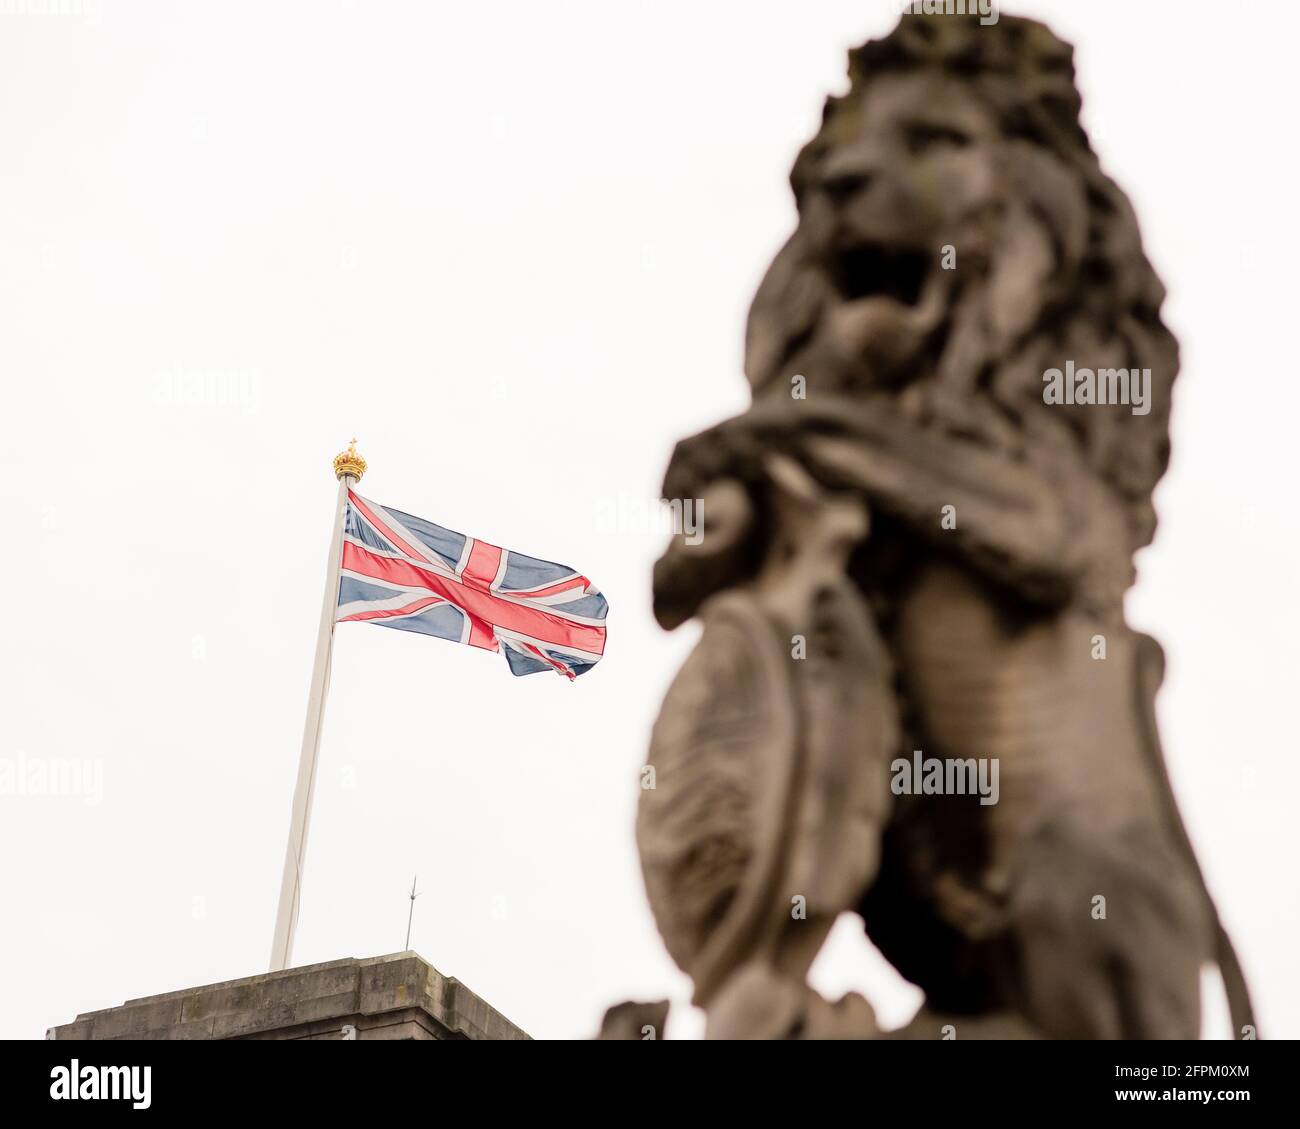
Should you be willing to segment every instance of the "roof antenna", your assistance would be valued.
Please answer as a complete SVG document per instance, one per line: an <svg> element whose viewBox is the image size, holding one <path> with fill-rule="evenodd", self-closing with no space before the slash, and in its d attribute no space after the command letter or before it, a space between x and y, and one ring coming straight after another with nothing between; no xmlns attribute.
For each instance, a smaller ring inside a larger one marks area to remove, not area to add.
<svg viewBox="0 0 1300 1129"><path fill-rule="evenodd" d="M411 926L413 917L414 903L415 899L421 894L416 891L416 882L418 875L414 877L409 897L411 903L408 918L408 926L404 951L409 951L410 947L410 942Z"/></svg>

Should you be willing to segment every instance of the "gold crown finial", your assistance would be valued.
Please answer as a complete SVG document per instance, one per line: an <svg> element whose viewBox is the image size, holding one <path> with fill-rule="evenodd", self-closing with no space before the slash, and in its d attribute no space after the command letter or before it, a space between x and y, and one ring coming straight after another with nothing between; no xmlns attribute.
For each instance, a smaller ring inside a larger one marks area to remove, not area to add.
<svg viewBox="0 0 1300 1129"><path fill-rule="evenodd" d="M339 453L333 460L333 467L337 478L341 479L346 476L350 476L359 481L364 474L367 467L366 462L356 450L356 439L354 436L347 451Z"/></svg>

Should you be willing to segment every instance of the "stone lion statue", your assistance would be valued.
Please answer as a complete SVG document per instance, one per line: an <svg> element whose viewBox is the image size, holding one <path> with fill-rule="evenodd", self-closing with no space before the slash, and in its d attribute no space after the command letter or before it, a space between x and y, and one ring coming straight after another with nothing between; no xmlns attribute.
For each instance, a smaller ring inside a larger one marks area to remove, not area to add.
<svg viewBox="0 0 1300 1129"><path fill-rule="evenodd" d="M890 35L850 53L850 92L828 100L820 131L799 155L791 177L800 222L759 286L747 326L745 371L754 393L750 410L678 445L665 478L665 497L699 499L703 537L677 536L655 569L655 615L666 629L698 616L703 636L668 692L650 744L655 786L642 791L636 834L651 905L669 952L692 979L712 1037L878 1036L872 1008L857 994L829 1003L808 987L805 975L838 914L857 910L873 943L927 998L901 1037L1197 1038L1201 964L1219 962L1239 1034L1254 1025L1242 975L1206 890L1166 777L1152 706L1164 665L1159 645L1126 625L1122 598L1134 579L1133 554L1154 536L1153 489L1167 465L1169 407L1179 350L1159 316L1164 291L1146 258L1127 198L1101 170L1081 124L1070 47L1033 20L907 15ZM1051 402L1044 374L1067 367L1128 372L1149 380L1146 403ZM996 794L951 787L991 767Z"/></svg>

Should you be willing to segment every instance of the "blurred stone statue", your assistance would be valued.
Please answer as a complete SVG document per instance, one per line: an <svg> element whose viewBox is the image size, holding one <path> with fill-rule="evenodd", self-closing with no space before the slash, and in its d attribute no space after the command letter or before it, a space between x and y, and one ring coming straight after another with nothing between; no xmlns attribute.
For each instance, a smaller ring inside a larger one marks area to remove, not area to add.
<svg viewBox="0 0 1300 1129"><path fill-rule="evenodd" d="M1222 968L1238 1038L1254 1030L1244 981L1206 890L1166 776L1152 708L1164 665L1159 644L1126 625L1122 599L1134 579L1133 555L1154 536L1153 489L1167 465L1170 396L1179 350L1159 316L1164 290L1146 259L1128 199L1101 170L1080 122L1071 48L1036 21L907 15L890 35L850 53L850 92L827 101L821 130L799 155L791 177L800 222L762 281L748 318L745 370L754 394L750 410L678 445L665 478L665 497L699 500L703 536L678 535L654 570L655 616L669 630L695 616L703 635L668 692L650 744L655 787L642 789L636 834L651 906L670 954L690 976L713 1037L869 1037L883 1034L861 995L826 1002L805 978L837 915L856 910L878 950L927 997L920 1014L894 1037L1198 1038L1200 971L1210 961Z"/></svg>

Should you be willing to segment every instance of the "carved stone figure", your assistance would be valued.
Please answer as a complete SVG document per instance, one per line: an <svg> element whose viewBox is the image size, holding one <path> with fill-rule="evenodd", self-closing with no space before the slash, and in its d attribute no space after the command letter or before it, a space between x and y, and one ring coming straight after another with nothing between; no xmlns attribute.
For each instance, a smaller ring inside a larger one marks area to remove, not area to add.
<svg viewBox="0 0 1300 1129"><path fill-rule="evenodd" d="M1160 319L1163 289L1146 259L1128 199L1101 170L1080 122L1071 48L1036 21L907 15L890 35L850 53L850 92L827 102L822 126L792 170L800 223L762 281L749 317L745 365L754 400L748 412L678 444L665 479L665 497L700 500L703 537L677 536L655 569L655 612L666 629L698 616L704 634L667 694L650 745L657 786L642 792L636 833L651 905L669 952L692 979L712 1037L877 1036L870 1005L858 995L830 1004L806 985L806 973L837 914L856 909L883 956L927 994L925 1008L899 1036L938 1038L947 1024L961 1037L1198 1037L1200 965L1219 961L1238 1030L1253 1023L1242 977L1207 893L1166 778L1152 707L1164 664L1158 644L1126 626L1121 601L1134 579L1133 554L1154 536L1153 488L1165 469L1177 344ZM953 794L952 781L995 765L996 794ZM908 784L898 762L948 766ZM1051 369L1074 379L1065 398L1045 393Z"/></svg>

